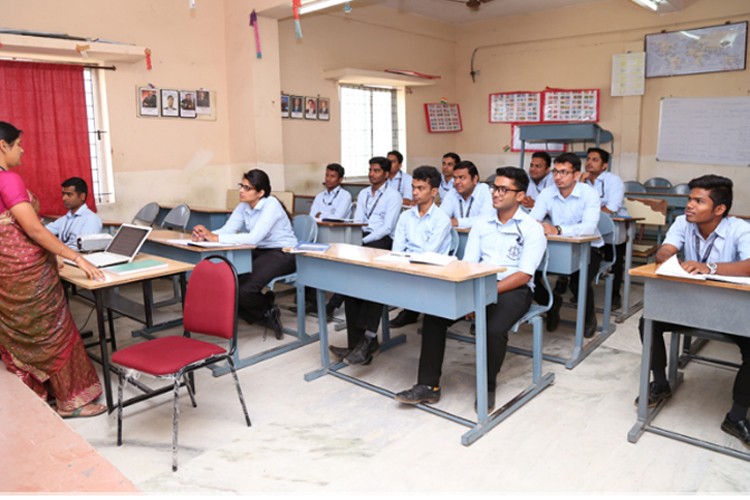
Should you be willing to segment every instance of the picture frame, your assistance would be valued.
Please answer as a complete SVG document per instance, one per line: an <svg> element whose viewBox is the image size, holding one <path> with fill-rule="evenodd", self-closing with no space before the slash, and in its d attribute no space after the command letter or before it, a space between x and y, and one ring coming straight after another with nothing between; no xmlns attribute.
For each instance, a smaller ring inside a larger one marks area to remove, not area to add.
<svg viewBox="0 0 750 500"><path fill-rule="evenodd" d="M433 133L458 132L462 131L462 123L459 104L453 103L426 103L424 104L427 127L428 132Z"/></svg>
<svg viewBox="0 0 750 500"><path fill-rule="evenodd" d="M280 94L280 109L282 118L290 118L290 96L285 94Z"/></svg>
<svg viewBox="0 0 750 500"><path fill-rule="evenodd" d="M290 117L293 119L302 119L304 116L304 97L292 95L291 100Z"/></svg>
<svg viewBox="0 0 750 500"><path fill-rule="evenodd" d="M330 98L318 98L318 120L326 121L330 120Z"/></svg>
<svg viewBox="0 0 750 500"><path fill-rule="evenodd" d="M180 99L179 114L181 118L196 118L197 114L196 109L196 90L180 90L179 95Z"/></svg>
<svg viewBox="0 0 750 500"><path fill-rule="evenodd" d="M310 120L317 120L318 118L317 107L318 103L316 97L308 96L305 99L305 107L304 118Z"/></svg>
<svg viewBox="0 0 750 500"><path fill-rule="evenodd" d="M159 93L158 89L148 86L138 86L136 95L137 101L138 117L159 117Z"/></svg>
<svg viewBox="0 0 750 500"><path fill-rule="evenodd" d="M200 116L207 116L211 115L212 103L211 92L207 90L203 89L197 89L196 92L196 114Z"/></svg>
<svg viewBox="0 0 750 500"><path fill-rule="evenodd" d="M746 70L748 21L699 28L645 35L646 69L646 78Z"/></svg>
<svg viewBox="0 0 750 500"><path fill-rule="evenodd" d="M161 95L161 117L179 117L179 94L178 90L172 89L161 89L160 93Z"/></svg>

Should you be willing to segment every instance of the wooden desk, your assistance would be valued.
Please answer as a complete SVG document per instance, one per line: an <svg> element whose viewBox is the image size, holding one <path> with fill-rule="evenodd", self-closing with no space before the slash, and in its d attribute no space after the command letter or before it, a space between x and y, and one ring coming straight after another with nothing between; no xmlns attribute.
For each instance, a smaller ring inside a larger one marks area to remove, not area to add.
<svg viewBox="0 0 750 500"><path fill-rule="evenodd" d="M185 281L185 274L195 267L191 264L141 253L134 260L152 259L162 261L169 265L165 268L153 269L122 276L118 276L103 270L107 279L100 282L88 279L83 271L76 267L68 265L64 266L60 273L61 278L81 289L91 291L94 299L99 337L99 343L104 382L104 388L107 406L110 412L114 409L110 379L110 368L106 336L106 328L104 316L105 307L117 310L117 306L108 300L107 293L117 287L132 283L147 282L144 296L150 289L150 280L168 276L179 275L184 297ZM145 315L147 319L151 315L150 306L152 302L144 298ZM115 333L112 325L110 322L110 334L114 337ZM172 390L173 386L169 385L165 392Z"/></svg>
<svg viewBox="0 0 750 500"><path fill-rule="evenodd" d="M362 245L362 230L367 224L363 223L347 222L338 222L316 221L318 226L318 234L317 243L343 243L360 246Z"/></svg>
<svg viewBox="0 0 750 500"><path fill-rule="evenodd" d="M460 318L471 312L476 312L476 386L478 418L475 422L428 405L416 405L421 409L471 428L462 438L463 445L471 444L552 383L551 377L546 377L528 387L500 409L488 416L487 409L487 370L486 305L497 302L496 273L503 271L502 267L456 261L444 267L426 265L380 262L373 259L389 251L335 243L325 253L297 254L298 285L317 288L318 309L320 333L320 352L322 368L307 374L304 378L309 381L325 375L332 375L391 398L395 393L340 372L344 363L331 364L328 349L328 337L325 311L324 290L451 319ZM387 335L387 321L383 321L383 336ZM298 315L304 314L298 309Z"/></svg>
<svg viewBox="0 0 750 500"><path fill-rule="evenodd" d="M625 260L623 268L624 278L624 287L623 291L621 312L616 315L616 322L621 323L626 319L639 310L642 306L642 301L638 301L631 306L630 301L630 293L631 281L629 271L632 265L633 242L635 241L636 224L645 219L641 217L611 217L614 222L624 223L627 235Z"/></svg>
<svg viewBox="0 0 750 500"><path fill-rule="evenodd" d="M740 451L654 426L652 422L665 403L649 411L647 406L653 333L653 320L687 325L696 328L749 337L750 310L747 306L750 295L750 286L708 280L704 281L659 276L655 274L656 264L651 263L631 270L630 274L644 279L644 304L643 308L644 326L639 393L638 419L628 434L628 440L634 444L645 431L651 432L741 459L750 461L750 453ZM674 393L682 379L676 376L676 356L670 356L670 382ZM672 348L672 354L676 354L677 348Z"/></svg>
<svg viewBox="0 0 750 500"><path fill-rule="evenodd" d="M186 229L190 232L194 226L200 224L211 230L219 229L226 223L233 210L216 207L208 207L188 204L190 211L190 217ZM159 212L154 222L154 226L160 226L170 210L174 208L178 204L160 204Z"/></svg>
<svg viewBox="0 0 750 500"><path fill-rule="evenodd" d="M196 264L210 255L221 255L227 258L235 267L238 274L242 274L252 272L252 250L256 247L252 245L237 245L209 248L187 245L186 243L191 240L191 235L177 231L156 229L149 234L147 241L145 241L141 251L192 264ZM185 241L185 244L175 243L168 240L178 240Z"/></svg>

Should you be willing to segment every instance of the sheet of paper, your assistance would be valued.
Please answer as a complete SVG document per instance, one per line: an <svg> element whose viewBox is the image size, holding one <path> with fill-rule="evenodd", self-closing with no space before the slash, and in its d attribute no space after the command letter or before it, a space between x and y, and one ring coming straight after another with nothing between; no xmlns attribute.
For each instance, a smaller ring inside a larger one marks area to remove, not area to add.
<svg viewBox="0 0 750 500"><path fill-rule="evenodd" d="M387 253L389 254L384 254L373 259L380 262L399 263L409 263L409 259L410 255L402 253Z"/></svg>
<svg viewBox="0 0 750 500"><path fill-rule="evenodd" d="M201 247L206 248L216 248L230 246L234 244L228 243L217 242L201 241L188 241L188 245Z"/></svg>
<svg viewBox="0 0 750 500"><path fill-rule="evenodd" d="M705 280L707 276L700 274L690 274L682 268L675 254L655 270L657 275L677 277L698 280Z"/></svg>

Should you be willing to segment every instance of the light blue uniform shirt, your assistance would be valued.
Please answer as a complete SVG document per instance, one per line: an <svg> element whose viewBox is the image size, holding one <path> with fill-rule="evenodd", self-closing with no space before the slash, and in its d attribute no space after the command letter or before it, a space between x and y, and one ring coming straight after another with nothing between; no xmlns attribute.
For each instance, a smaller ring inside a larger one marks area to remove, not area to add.
<svg viewBox="0 0 750 500"><path fill-rule="evenodd" d="M529 184L525 195L535 200L536 200L540 192L546 188L550 186L555 185L551 171L537 184L529 176Z"/></svg>
<svg viewBox="0 0 750 500"><path fill-rule="evenodd" d="M46 225L47 229L61 240L65 245L74 250L78 250L77 240L79 236L100 233L102 232L102 220L84 204L74 213L68 211L66 215Z"/></svg>
<svg viewBox="0 0 750 500"><path fill-rule="evenodd" d="M450 248L451 238L451 222L449 217L433 203L425 215L420 218L418 206L412 208L400 214L396 228L392 249L397 252L411 252L415 253L432 252L443 254L447 254Z"/></svg>
<svg viewBox="0 0 750 500"><path fill-rule="evenodd" d="M744 220L733 217L724 218L707 240L702 237L697 224L688 222L685 215L677 217L668 231L663 243L671 245L684 251L685 259L704 263L708 262L721 263L742 261L750 258L750 224Z"/></svg>
<svg viewBox="0 0 750 500"><path fill-rule="evenodd" d="M402 199L405 198L409 200L413 200L412 191L412 176L404 171L402 167L393 179L389 179L386 183L389 187L401 193Z"/></svg>
<svg viewBox="0 0 750 500"><path fill-rule="evenodd" d="M320 212L320 218L347 219L351 218L351 209L352 201L351 194L340 186L338 186L329 192L327 189L316 195L309 214L315 217Z"/></svg>
<svg viewBox="0 0 750 500"><path fill-rule="evenodd" d="M533 277L542 260L547 245L547 241L542 226L519 207L511 219L506 224L502 224L496 214L489 218L483 217L478 220L470 231L463 259L468 262L481 262L506 267L507 271L497 274L498 281L519 271ZM533 279L528 282L529 288L534 289Z"/></svg>
<svg viewBox="0 0 750 500"><path fill-rule="evenodd" d="M367 243L381 239L387 236L393 236L403 201L401 194L394 189L389 189L386 181L376 192L373 197L371 186L359 191L356 210L354 218L355 222L368 224L362 229L365 233L362 242Z"/></svg>
<svg viewBox="0 0 750 500"><path fill-rule="evenodd" d="M441 174L441 183L439 187L439 193L440 199L442 204L445 199L447 195L454 187L454 178L452 178L447 183L443 174Z"/></svg>
<svg viewBox="0 0 750 500"><path fill-rule="evenodd" d="M593 184L587 179L586 184L592 187L596 191L600 198L602 207L605 207L617 216L629 216L624 205L624 184L620 177L610 172L602 172L596 179Z"/></svg>
<svg viewBox="0 0 750 500"><path fill-rule="evenodd" d="M280 202L272 195L259 200L254 209L247 203L240 203L234 210L225 224L219 229L213 232L219 236L219 242L226 243L254 245L258 248L272 248L295 247L298 242L288 217Z"/></svg>
<svg viewBox="0 0 750 500"><path fill-rule="evenodd" d="M592 247L601 247L604 243L597 228L600 215L600 198L594 189L587 184L576 182L571 194L566 198L561 195L557 185L551 186L540 193L529 215L538 221L542 221L548 214L552 224L561 227L563 236L582 236L595 235L600 237L597 241L592 242Z"/></svg>
<svg viewBox="0 0 750 500"><path fill-rule="evenodd" d="M473 223L481 217L496 215L492 202L492 196L488 185L480 181L475 187L468 200L464 199L455 188L450 190L441 204L440 207L449 217L458 219L458 228L468 228L472 227Z"/></svg>

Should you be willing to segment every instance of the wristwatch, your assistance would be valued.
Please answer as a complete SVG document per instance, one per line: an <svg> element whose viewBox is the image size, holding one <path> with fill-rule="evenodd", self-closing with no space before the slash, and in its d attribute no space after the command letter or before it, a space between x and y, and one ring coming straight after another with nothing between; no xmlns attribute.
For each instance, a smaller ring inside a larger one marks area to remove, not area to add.
<svg viewBox="0 0 750 500"><path fill-rule="evenodd" d="M709 270L709 275L715 275L717 271L717 264L713 262L709 262L706 264Z"/></svg>
<svg viewBox="0 0 750 500"><path fill-rule="evenodd" d="M561 226L557 225L555 227L557 231L557 234L560 235L562 234L562 230Z"/></svg>

